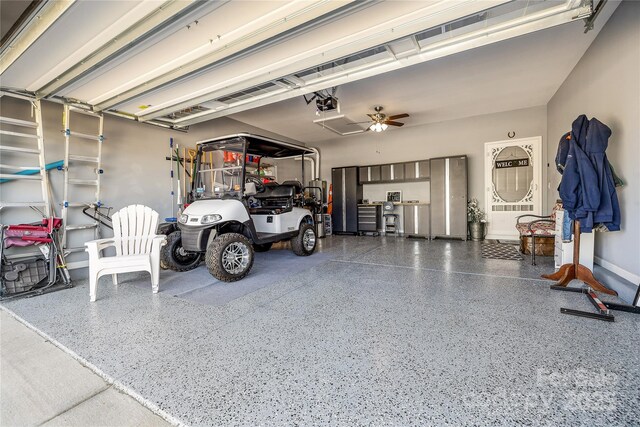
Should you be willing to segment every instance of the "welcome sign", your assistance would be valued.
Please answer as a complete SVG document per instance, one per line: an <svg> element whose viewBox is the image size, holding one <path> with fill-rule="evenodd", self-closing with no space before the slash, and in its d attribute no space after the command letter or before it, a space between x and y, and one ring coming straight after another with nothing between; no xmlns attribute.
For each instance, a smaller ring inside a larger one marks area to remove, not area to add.
<svg viewBox="0 0 640 427"><path fill-rule="evenodd" d="M513 159L507 160L495 161L495 168L498 169L509 168L520 167L524 167L529 166L529 158L523 158L521 159Z"/></svg>

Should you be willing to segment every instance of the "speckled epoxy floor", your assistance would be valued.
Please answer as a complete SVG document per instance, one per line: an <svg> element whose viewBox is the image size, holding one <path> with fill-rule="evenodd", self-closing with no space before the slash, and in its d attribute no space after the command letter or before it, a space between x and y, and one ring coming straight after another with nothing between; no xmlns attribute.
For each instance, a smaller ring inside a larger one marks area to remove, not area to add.
<svg viewBox="0 0 640 427"><path fill-rule="evenodd" d="M617 312L615 324L559 314L561 306L589 310L591 306L582 295L550 291L546 281L537 280L540 274L551 270L551 258L542 258L536 268L528 261L482 260L478 243L335 236L323 240L320 249L330 260L219 306L208 306L175 298L168 292L153 295L149 290L130 283L147 279L131 274L117 288L106 281L99 287L100 300L90 305L87 285L26 300L2 303L8 308L122 384L188 425L370 425L374 426L423 425L636 425L640 416L640 316Z"/></svg>

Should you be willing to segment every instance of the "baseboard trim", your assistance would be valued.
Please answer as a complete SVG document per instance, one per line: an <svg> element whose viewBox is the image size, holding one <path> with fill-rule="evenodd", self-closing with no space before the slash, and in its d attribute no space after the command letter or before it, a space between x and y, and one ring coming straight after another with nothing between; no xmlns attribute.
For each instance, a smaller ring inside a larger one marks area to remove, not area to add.
<svg viewBox="0 0 640 427"><path fill-rule="evenodd" d="M640 285L640 276L634 274L620 267L597 256L594 256L595 263L634 284Z"/></svg>

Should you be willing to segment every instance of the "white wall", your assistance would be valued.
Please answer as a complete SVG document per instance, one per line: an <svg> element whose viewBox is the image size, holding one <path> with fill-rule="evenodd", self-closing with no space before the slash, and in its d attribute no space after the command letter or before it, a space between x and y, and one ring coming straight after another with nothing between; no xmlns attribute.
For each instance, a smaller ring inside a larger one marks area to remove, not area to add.
<svg viewBox="0 0 640 427"><path fill-rule="evenodd" d="M593 43L548 104L548 160L551 165L549 172L551 190L548 194L549 203L558 196L556 189L561 177L553 165L558 142L562 134L570 130L572 121L580 114L586 114L589 118L596 117L612 129L612 134L606 154L619 175L627 185L617 191L621 208L622 228L620 232L608 233L597 233L595 237L595 255L605 261L603 266L610 269L610 263L632 274L626 278L637 284L640 273L640 168L638 164L640 160L640 2L626 0L614 13Z"/></svg>
<svg viewBox="0 0 640 427"><path fill-rule="evenodd" d="M381 201L385 201L387 191L402 191L402 201L418 201L422 203L426 203L430 202L430 187L428 182L407 182L403 183L392 183L370 184L363 184L363 198L370 202Z"/></svg>
<svg viewBox="0 0 640 427"><path fill-rule="evenodd" d="M321 174L326 181L331 181L331 167L378 164L419 160L452 155L468 155L468 173L469 197L475 197L484 204L484 143L508 139L507 132L516 132L516 138L542 136L545 140L547 132L546 125L547 115L545 106L537 107L472 117L456 120L411 127L400 130L393 129L379 133L369 132L355 136L341 137L320 145L322 160ZM543 151L543 158L547 155Z"/></svg>

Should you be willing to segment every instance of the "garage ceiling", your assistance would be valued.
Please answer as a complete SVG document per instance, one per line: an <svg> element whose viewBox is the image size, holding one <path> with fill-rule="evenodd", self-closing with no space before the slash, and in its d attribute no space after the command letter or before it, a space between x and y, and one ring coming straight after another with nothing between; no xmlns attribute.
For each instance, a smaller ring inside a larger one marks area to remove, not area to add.
<svg viewBox="0 0 640 427"><path fill-rule="evenodd" d="M383 104L389 114L407 111L413 115L407 125L443 120L456 116L478 114L479 105L486 112L545 104L595 37L596 31L582 35L582 19L593 11L590 0L530 0L316 1L78 1L36 2L20 25L13 28L0 53L1 86L5 90L32 93L39 97L66 101L144 121L178 128L226 116L302 141L318 141L336 136L312 123L314 109L303 104L302 95L338 85L342 112L359 121L376 104ZM617 4L613 5L601 21L605 21Z"/></svg>

